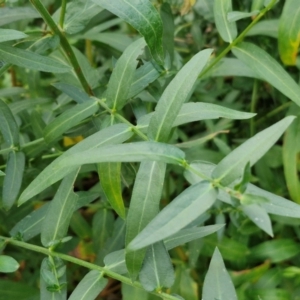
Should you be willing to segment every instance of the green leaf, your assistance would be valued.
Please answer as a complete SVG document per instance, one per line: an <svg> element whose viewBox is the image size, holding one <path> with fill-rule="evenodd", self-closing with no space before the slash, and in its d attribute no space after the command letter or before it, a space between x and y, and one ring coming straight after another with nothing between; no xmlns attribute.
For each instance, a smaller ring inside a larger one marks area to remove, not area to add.
<svg viewBox="0 0 300 300"><path fill-rule="evenodd" d="M5 273L11 273L16 271L19 267L19 263L13 258L9 256L4 255L0 255L0 272Z"/></svg>
<svg viewBox="0 0 300 300"><path fill-rule="evenodd" d="M128 246L128 250L134 250L142 248L162 240L174 234L186 226L212 206L216 199L217 195L215 190L209 182L204 181L189 187L178 196L155 217Z"/></svg>
<svg viewBox="0 0 300 300"><path fill-rule="evenodd" d="M171 164L180 165L184 159L185 155L180 149L171 145L154 142L136 142L134 143L130 143L118 145L110 145L90 150L83 151L79 153L69 155L66 157L61 159L57 166L57 167L62 169L71 166L76 166L90 163L111 162L127 162L150 161L160 161Z"/></svg>
<svg viewBox="0 0 300 300"><path fill-rule="evenodd" d="M287 186L290 196L295 202L300 203L300 184L297 165L298 159L298 155L300 151L300 120L298 117L288 129L285 135L282 151L283 157L284 173Z"/></svg>
<svg viewBox="0 0 300 300"><path fill-rule="evenodd" d="M142 66L140 67L135 71L134 76L130 89L128 96L128 99L132 98L137 95L142 91L151 83L157 79L160 75L160 74L151 62L147 62Z"/></svg>
<svg viewBox="0 0 300 300"><path fill-rule="evenodd" d="M66 83L58 82L51 85L60 90L70 97L78 103L83 103L89 101L90 99L89 95L87 94L82 90L77 87L71 85Z"/></svg>
<svg viewBox="0 0 300 300"><path fill-rule="evenodd" d="M10 300L14 299L23 300L39 300L39 293L38 289L28 285L28 284L18 282L14 282L10 280L5 280L3 277L0 282L1 300Z"/></svg>
<svg viewBox="0 0 300 300"><path fill-rule="evenodd" d="M237 28L236 23L230 23L227 18L228 13L232 11L232 1L230 0L214 0L214 16L216 25L218 32L224 41L230 43L236 38L237 34Z"/></svg>
<svg viewBox="0 0 300 300"><path fill-rule="evenodd" d="M265 20L261 21L256 24L247 32L247 36L264 35L275 38L278 38L278 34L279 20L277 19L273 19L269 20Z"/></svg>
<svg viewBox="0 0 300 300"><path fill-rule="evenodd" d="M165 178L166 164L158 162L142 162L136 177L127 218L126 239L126 246L136 237L157 214L159 211L159 206L162 193L164 178ZM146 249L142 249L140 250L126 253L126 264L130 275L133 280L135 280L141 268L146 251Z"/></svg>
<svg viewBox="0 0 300 300"><path fill-rule="evenodd" d="M27 241L29 240L40 233L42 224L45 218L46 212L48 211L49 205L48 203L38 209L34 211L28 215L20 221L11 229L10 234L12 237L16 237L20 234L23 241Z"/></svg>
<svg viewBox="0 0 300 300"><path fill-rule="evenodd" d="M125 250L123 249L111 253L104 257L105 268L110 270L119 274L124 274L128 273L128 272L125 261Z"/></svg>
<svg viewBox="0 0 300 300"><path fill-rule="evenodd" d="M300 42L300 17L299 2L296 0L289 0L284 3L284 7L280 17L278 41L279 51L281 59L285 65L296 65L296 61L298 53Z"/></svg>
<svg viewBox="0 0 300 300"><path fill-rule="evenodd" d="M293 101L300 106L299 93L300 95L300 87L283 68L277 61L261 48L253 44L244 42L236 46L232 50L235 56L249 66L257 75L263 79L268 82Z"/></svg>
<svg viewBox="0 0 300 300"><path fill-rule="evenodd" d="M10 41L13 40L22 39L26 37L28 36L24 33L20 31L9 29L4 29L0 28L0 42Z"/></svg>
<svg viewBox="0 0 300 300"><path fill-rule="evenodd" d="M61 179L75 169L77 167L70 167L62 169L58 167L61 161L65 158L72 154L79 153L88 149L98 148L99 147L110 144L118 144L123 142L132 137L133 133L128 125L124 124L118 124L104 129L88 137L65 152L59 157L47 166L31 183L24 191L21 195L19 201L19 206L54 183Z"/></svg>
<svg viewBox="0 0 300 300"><path fill-rule="evenodd" d="M160 18L159 14L151 2L147 1L140 1L136 0L132 1L122 0L109 1L103 0L92 0L97 4L113 13L128 23L133 27L140 32L140 33L145 39L149 47L151 54L158 64L163 65L164 59L162 44L162 37L163 31L162 22Z"/></svg>
<svg viewBox="0 0 300 300"><path fill-rule="evenodd" d="M90 225L84 217L80 211L76 210L76 207L73 215L72 216L70 223L70 227L75 234L82 240L86 240L90 238L92 235L92 230ZM78 204L78 199L76 204Z"/></svg>
<svg viewBox="0 0 300 300"><path fill-rule="evenodd" d="M11 110L7 105L7 104L0 99L0 130L3 136L4 140L8 146L18 145L19 143L19 129Z"/></svg>
<svg viewBox="0 0 300 300"><path fill-rule="evenodd" d="M279 138L291 123L295 117L289 116L278 122L266 129L257 134L253 137L248 140L234 150L221 161L213 171L212 176L219 181L224 185L228 185L241 176L245 167L248 162L250 162L250 166L254 165L274 144Z"/></svg>
<svg viewBox="0 0 300 300"><path fill-rule="evenodd" d="M144 39L140 38L129 46L118 60L110 78L107 89L106 96L107 105L113 109L119 110L125 105L129 95L130 89L131 84L132 84L135 72L138 62L137 58L141 53L146 44Z"/></svg>
<svg viewBox="0 0 300 300"><path fill-rule="evenodd" d="M44 219L41 234L41 238L42 244L46 247L52 246L55 242L59 241L64 238L68 230L69 225L78 197L73 191L73 185L79 171L79 168L64 178L51 203Z"/></svg>
<svg viewBox="0 0 300 300"><path fill-rule="evenodd" d="M265 232L272 237L274 236L272 228L272 226L270 218L265 209L257 204L251 204L249 205L242 205L242 210L249 218L254 223Z"/></svg>
<svg viewBox="0 0 300 300"><path fill-rule="evenodd" d="M36 53L30 51L17 48L5 45L1 45L0 52L0 59L7 63L34 70L37 70L47 72L60 73L64 73L68 72L72 70L69 66L62 63L52 58L40 55Z"/></svg>
<svg viewBox="0 0 300 300"><path fill-rule="evenodd" d="M10 23L20 20L30 19L35 18L40 18L40 16L38 12L32 8L30 7L1 7L0 10L0 26Z"/></svg>
<svg viewBox="0 0 300 300"><path fill-rule="evenodd" d="M230 299L233 300L237 299L237 297L234 286L230 277L225 267L221 254L217 248L216 248L210 263L209 268L204 281L202 299L205 300L216 300L214 299L222 300L226 300Z"/></svg>
<svg viewBox="0 0 300 300"><path fill-rule="evenodd" d="M131 286L127 284L122 283L122 299L125 300L148 300L148 292L147 292L142 289Z"/></svg>
<svg viewBox="0 0 300 300"><path fill-rule="evenodd" d="M266 191L252 184L248 184L246 192L251 194L253 195L257 195L261 197L263 197L269 200L269 202L261 203L261 205L268 213L272 214L279 215L291 218L300 218L300 205L293 202L284 198Z"/></svg>
<svg viewBox="0 0 300 300"><path fill-rule="evenodd" d="M69 300L92 300L96 299L99 294L105 287L107 285L108 279L104 278L102 273L98 271L94 270L92 270L81 280L77 286L68 299Z"/></svg>
<svg viewBox="0 0 300 300"><path fill-rule="evenodd" d="M204 237L213 233L224 227L224 224L219 224L215 225L212 225L208 226L183 229L179 231L173 235L165 239L164 242L167 250L169 250L194 240L197 239Z"/></svg>
<svg viewBox="0 0 300 300"><path fill-rule="evenodd" d="M53 141L59 137L65 132L69 129L76 125L81 121L86 118L92 115L98 111L99 107L98 103L94 100L90 100L80 104L78 104L72 108L67 110L55 119L49 124L46 127L44 131L44 138L47 143L49 143Z"/></svg>
<svg viewBox="0 0 300 300"><path fill-rule="evenodd" d="M246 18L250 17L255 16L260 12L259 10L255 10L248 13L246 12L235 11L232 11L227 14L227 19L229 23L230 23Z"/></svg>
<svg viewBox="0 0 300 300"><path fill-rule="evenodd" d="M12 151L9 154L5 172L7 174L4 178L2 196L2 200L3 206L7 211L12 207L16 200L20 191L21 186L23 178L23 174L25 165L25 156L23 152L17 152Z"/></svg>
<svg viewBox="0 0 300 300"><path fill-rule="evenodd" d="M264 1L266 0L252 0L251 11L256 10L261 10L263 8L264 4Z"/></svg>
<svg viewBox="0 0 300 300"><path fill-rule="evenodd" d="M192 89L200 73L208 61L212 52L212 49L206 49L195 55L178 73L164 91L155 109L155 112L151 118L148 131L149 138L156 141L166 142L168 140L172 126L184 102L187 101L191 94Z"/></svg>
<svg viewBox="0 0 300 300"><path fill-rule="evenodd" d="M152 291L156 289L160 290L164 287L172 287L174 280L174 270L171 261L170 257L162 241L150 246L147 250L144 263L139 276L140 281L145 290Z"/></svg>
<svg viewBox="0 0 300 300"><path fill-rule="evenodd" d="M276 240L273 240L262 243L257 246L253 247L251 250L251 256L258 259L262 260L266 259L270 259L272 263L276 263L291 259L293 257L298 254L299 254L299 248L298 244L291 239L280 239Z"/></svg>
<svg viewBox="0 0 300 300"><path fill-rule="evenodd" d="M5 176L5 173L4 172L0 170L0 176Z"/></svg>

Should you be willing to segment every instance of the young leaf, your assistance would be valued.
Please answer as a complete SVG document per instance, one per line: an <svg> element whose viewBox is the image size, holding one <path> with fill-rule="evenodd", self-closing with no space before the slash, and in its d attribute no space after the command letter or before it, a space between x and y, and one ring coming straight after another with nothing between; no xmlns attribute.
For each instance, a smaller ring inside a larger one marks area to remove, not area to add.
<svg viewBox="0 0 300 300"><path fill-rule="evenodd" d="M34 70L37 70L47 72L60 73L64 73L68 72L72 70L69 66L62 63L52 58L40 55L36 53L30 51L17 48L5 45L1 45L0 52L0 59L7 63Z"/></svg>
<svg viewBox="0 0 300 300"><path fill-rule="evenodd" d="M121 163L99 163L98 166L98 172L100 179L100 183L105 194L108 200L112 207L121 218L125 219L126 215L125 212L125 208L122 195L121 182Z"/></svg>
<svg viewBox="0 0 300 300"><path fill-rule="evenodd" d="M0 42L2 42L14 40L26 38L27 36L26 34L20 31L15 30L11 29L4 29L0 28Z"/></svg>
<svg viewBox="0 0 300 300"><path fill-rule="evenodd" d="M78 169L70 174L64 178L52 201L44 219L41 234L41 238L42 244L46 247L52 246L54 242L55 243L65 237L66 233L67 233L71 217L73 213L78 197L73 191L73 185L80 169Z"/></svg>
<svg viewBox="0 0 300 300"><path fill-rule="evenodd" d="M284 7L280 17L279 27L278 42L280 57L284 64L289 65L296 65L296 61L298 53L300 42L300 17L299 2L296 0L289 0L284 3Z"/></svg>
<svg viewBox="0 0 300 300"><path fill-rule="evenodd" d="M47 143L49 143L53 141L60 136L69 129L76 125L81 121L86 118L92 115L98 111L99 107L98 103L94 100L90 100L80 104L78 104L72 108L67 110L55 119L49 124L47 126L44 131L44 138Z"/></svg>
<svg viewBox="0 0 300 300"><path fill-rule="evenodd" d="M16 21L21 20L36 18L40 18L40 16L37 11L30 7L1 7L0 10L0 26L11 23Z"/></svg>
<svg viewBox="0 0 300 300"><path fill-rule="evenodd" d="M165 239L164 242L165 245L167 250L169 250L194 240L197 239L204 237L213 233L224 227L224 224L218 224L216 225L212 225L208 226L183 229L179 231L173 235Z"/></svg>
<svg viewBox="0 0 300 300"><path fill-rule="evenodd" d="M25 165L25 156L23 152L17 152L12 151L9 154L5 172L6 176L4 178L2 196L2 200L3 206L7 211L12 207L15 202L20 191L21 186L23 178L23 174Z"/></svg>
<svg viewBox="0 0 300 300"><path fill-rule="evenodd" d="M0 130L7 145L11 146L20 144L19 143L19 131L18 126L15 120L11 110L5 102L3 102L0 98Z"/></svg>
<svg viewBox="0 0 300 300"><path fill-rule="evenodd" d="M59 157L47 166L29 185L22 193L18 202L19 206L28 200L54 183L61 179L75 169L77 167L70 167L62 169L58 168L59 163L60 164L61 160L70 155L76 153L110 144L118 144L123 142L132 137L133 133L128 125L122 124L118 124L104 129L88 137L65 152Z"/></svg>
<svg viewBox="0 0 300 300"><path fill-rule="evenodd" d="M291 125L288 129L285 135L284 140L282 151L283 156L283 160L284 172L285 178L291 199L300 204L300 184L297 166L298 156L299 151L300 153L300 120L298 117Z"/></svg>
<svg viewBox="0 0 300 300"><path fill-rule="evenodd" d="M226 269L221 255L218 248L216 248L210 263L208 271L205 277L203 289L202 300L216 300L214 299L222 300L226 300L230 299L233 300L237 300L237 297L234 286L230 277Z"/></svg>
<svg viewBox="0 0 300 300"><path fill-rule="evenodd" d="M158 162L142 162L139 168L136 178L133 190L129 209L127 218L126 241L126 246L136 237L157 214L159 211L159 205L162 193L164 178L165 176L166 164ZM126 264L130 275L133 280L135 280L141 268L146 251L146 249L142 249L140 250L126 253Z"/></svg>
<svg viewBox="0 0 300 300"><path fill-rule="evenodd" d="M163 31L162 22L160 18L159 14L151 2L147 1L143 1L133 0L135 1L119 0L110 1L102 0L92 0L97 4L113 13L128 23L140 32L140 33L145 39L149 47L151 54L158 64L163 65L164 59L162 44L162 37Z"/></svg>
<svg viewBox="0 0 300 300"><path fill-rule="evenodd" d="M241 176L245 167L248 162L250 162L250 166L254 165L274 144L279 138L295 118L294 116L289 116L278 122L266 129L257 134L245 142L240 146L234 150L221 161L213 171L212 176L218 180L224 185L228 185Z"/></svg>
<svg viewBox="0 0 300 300"><path fill-rule="evenodd" d="M175 278L174 274L174 270L171 261L170 257L162 241L150 246L147 250L146 256L139 276L140 281L146 291L160 290L164 287L171 287L173 284Z"/></svg>
<svg viewBox="0 0 300 300"><path fill-rule="evenodd" d="M187 225L212 206L216 199L217 195L215 190L209 182L205 181L197 184L193 185L188 188L178 196L155 217L127 247L128 250L135 250L143 248L151 244L153 244L166 238L174 234Z"/></svg>
<svg viewBox="0 0 300 300"><path fill-rule="evenodd" d="M9 256L4 255L0 255L0 272L5 273L11 273L16 271L19 267L19 265L17 261L13 258Z"/></svg>
<svg viewBox="0 0 300 300"><path fill-rule="evenodd" d="M272 237L274 236L273 233L271 221L265 209L257 204L251 204L249 205L242 205L242 209L245 214L260 228Z"/></svg>
<svg viewBox="0 0 300 300"><path fill-rule="evenodd" d="M237 34L237 28L236 23L230 23L227 18L228 13L232 11L232 0L215 0L214 3L214 16L216 25L218 32L224 41L230 43L236 38Z"/></svg>
<svg viewBox="0 0 300 300"><path fill-rule="evenodd" d="M110 162L127 162L150 161L160 161L171 164L180 165L182 162L185 156L184 152L177 148L171 145L153 142L137 142L133 143L130 143L118 145L110 145L90 150L83 151L79 153L69 155L61 160L58 164L57 167L62 169L66 167L91 163Z"/></svg>
<svg viewBox="0 0 300 300"><path fill-rule="evenodd" d="M92 300L96 299L99 294L104 288L107 284L108 280L107 279L103 277L103 273L98 272L100 271L92 270L81 280L77 286L68 299L69 300Z"/></svg>
<svg viewBox="0 0 300 300"><path fill-rule="evenodd" d="M144 39L140 38L129 46L126 49L122 55L118 60L109 81L106 96L107 105L113 109L119 110L125 105L129 95L130 89L138 62L137 58L141 53L146 44Z"/></svg>
<svg viewBox="0 0 300 300"><path fill-rule="evenodd" d="M155 112L151 118L148 131L149 138L156 141L166 142L168 140L172 126L183 104L189 97L199 74L209 60L212 51L211 49L207 49L200 52L196 55L179 71L175 77L167 87L163 93L155 109Z"/></svg>
<svg viewBox="0 0 300 300"><path fill-rule="evenodd" d="M236 46L232 50L235 56L249 66L257 75L263 79L268 82L293 101L300 106L299 93L300 95L300 87L283 68L279 63L266 52L262 49L254 44L244 42Z"/></svg>

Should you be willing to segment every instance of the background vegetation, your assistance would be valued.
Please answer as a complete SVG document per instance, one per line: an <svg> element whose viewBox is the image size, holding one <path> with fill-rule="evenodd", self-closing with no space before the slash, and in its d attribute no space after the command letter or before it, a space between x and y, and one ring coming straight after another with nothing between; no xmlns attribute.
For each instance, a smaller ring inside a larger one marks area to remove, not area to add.
<svg viewBox="0 0 300 300"><path fill-rule="evenodd" d="M298 54L300 25L299 0L213 0L171 0L159 1L137 0L78 0L74 1L42 0L0 0L0 184L1 188L0 229L0 299L10 300L59 299L121 299L252 300L300 300L299 263L300 186L298 177L300 141L299 118L300 95Z"/></svg>

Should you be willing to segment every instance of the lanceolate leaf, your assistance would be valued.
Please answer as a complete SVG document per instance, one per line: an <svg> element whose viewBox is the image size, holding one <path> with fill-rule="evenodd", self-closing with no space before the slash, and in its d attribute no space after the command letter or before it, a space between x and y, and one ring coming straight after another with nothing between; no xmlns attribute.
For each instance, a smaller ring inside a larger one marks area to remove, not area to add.
<svg viewBox="0 0 300 300"><path fill-rule="evenodd" d="M58 167L62 169L66 167L92 163L109 162L128 162L151 161L161 161L167 163L179 165L181 164L185 156L184 152L174 146L166 144L153 142L137 142L118 145L111 145L91 150L83 151L82 152L70 155L64 158L59 162Z"/></svg>
<svg viewBox="0 0 300 300"><path fill-rule="evenodd" d="M125 105L129 95L131 85L133 81L134 75L138 62L137 58L142 51L146 44L144 39L142 38L129 45L124 52L117 62L109 81L106 96L108 106L114 109L119 110Z"/></svg>
<svg viewBox="0 0 300 300"><path fill-rule="evenodd" d="M168 250L169 250L176 247L197 239L204 237L213 233L224 227L224 224L219 224L215 225L212 225L208 226L191 228L185 229L180 230L180 231L164 240L164 243L167 249Z"/></svg>
<svg viewBox="0 0 300 300"><path fill-rule="evenodd" d="M160 290L164 287L171 287L173 284L175 278L174 271L171 261L170 257L162 241L148 247L143 267L139 276L140 281L146 291L152 291L156 289Z"/></svg>
<svg viewBox="0 0 300 300"><path fill-rule="evenodd" d="M246 18L257 15L259 12L259 10L256 10L248 13L247 12L233 11L228 13L227 18L230 23L237 21L241 19Z"/></svg>
<svg viewBox="0 0 300 300"><path fill-rule="evenodd" d="M135 182L127 218L126 239L126 246L132 241L159 212L159 205L161 197L166 167L165 163L155 162L142 162L139 168ZM147 249L142 249L140 250L126 253L126 264L130 275L132 279L136 279L141 267Z"/></svg>
<svg viewBox="0 0 300 300"><path fill-rule="evenodd" d="M20 191L21 186L23 178L23 174L25 165L25 156L23 152L17 152L13 151L9 153L9 154L5 172L6 174L3 185L2 198L3 206L7 211L11 208L15 202Z"/></svg>
<svg viewBox="0 0 300 300"><path fill-rule="evenodd" d="M235 56L249 66L256 74L263 79L268 82L293 101L300 106L299 93L300 95L300 87L283 68L279 63L266 52L259 47L253 44L244 42L233 48L233 52Z"/></svg>
<svg viewBox="0 0 300 300"><path fill-rule="evenodd" d="M37 11L30 7L1 7L0 10L0 26L13 22L20 20L35 18L39 18L40 16Z"/></svg>
<svg viewBox="0 0 300 300"><path fill-rule="evenodd" d="M178 196L156 216L128 246L128 250L134 250L142 248L162 240L174 234L187 225L212 206L217 196L217 193L210 183L205 181L191 186L188 188Z"/></svg>
<svg viewBox="0 0 300 300"><path fill-rule="evenodd" d="M283 149L283 157L284 173L286 181L290 196L295 202L300 203L300 183L298 173L297 164L298 158L298 154L300 151L300 120L298 117L288 129L285 136L284 140Z"/></svg>
<svg viewBox="0 0 300 300"><path fill-rule="evenodd" d="M81 280L77 286L68 299L69 300L92 300L96 299L99 294L104 288L106 285L108 281L107 279L103 277L103 273L98 272L100 271L92 270Z"/></svg>
<svg viewBox="0 0 300 300"><path fill-rule="evenodd" d="M0 29L0 42L8 41L12 40L21 39L26 37L28 36L24 33L20 31L9 29Z"/></svg>
<svg viewBox="0 0 300 300"><path fill-rule="evenodd" d="M150 49L151 53L158 64L163 65L164 59L162 43L162 37L163 31L162 22L160 18L159 14L155 8L150 1L133 0L116 0L112 1L102 0L92 0L97 4L113 13L127 22L141 33L144 37Z"/></svg>
<svg viewBox="0 0 300 300"><path fill-rule="evenodd" d="M122 299L125 300L148 300L149 293L145 291L145 290L128 285L123 283L122 286Z"/></svg>
<svg viewBox="0 0 300 300"><path fill-rule="evenodd" d="M80 104L79 104L68 110L59 116L53 121L49 124L47 126L44 131L44 135L45 141L49 143L53 141L57 138L61 136L64 132L76 125L81 121L86 118L97 112L99 107L98 103L94 100L90 100Z"/></svg>
<svg viewBox="0 0 300 300"><path fill-rule="evenodd" d="M5 45L1 45L0 52L0 59L7 63L11 63L11 64L30 69L42 71L47 72L59 73L63 73L71 71L71 67L67 65L63 64L56 60L49 57L43 56L33 52Z"/></svg>
<svg viewBox="0 0 300 300"><path fill-rule="evenodd" d="M280 57L284 64L289 65L296 65L296 61L299 47L300 43L300 15L299 2L296 0L289 0L285 1L283 10L280 19L279 26L279 30L278 41Z"/></svg>
<svg viewBox="0 0 300 300"><path fill-rule="evenodd" d="M229 300L227 299L237 300L237 296L231 279L226 269L221 255L217 247L212 257L209 268L204 281L203 291L202 298L204 300L216 300L214 299L223 300Z"/></svg>
<svg viewBox="0 0 300 300"><path fill-rule="evenodd" d="M78 169L70 174L64 178L52 201L48 210L45 218L43 222L41 237L42 244L46 247L53 245L53 243L59 241L64 238L67 232L69 225L70 220L76 204L78 197L73 191L73 185L79 171Z"/></svg>
<svg viewBox="0 0 300 300"><path fill-rule="evenodd" d="M99 163L98 166L98 173L100 178L100 182L107 199L113 208L116 212L121 218L125 219L125 208L122 195L121 182L121 163Z"/></svg>
<svg viewBox="0 0 300 300"><path fill-rule="evenodd" d="M184 102L188 99L191 94L193 86L197 79L199 74L209 60L212 51L211 49L207 49L200 52L191 59L178 73L165 90L158 103L155 109L155 112L150 121L148 133L149 138L156 141L166 142L168 140L172 126Z"/></svg>
<svg viewBox="0 0 300 300"><path fill-rule="evenodd" d="M247 119L255 116L255 114L238 111L234 110L224 107L213 104L208 103L196 102L191 102L183 104L172 126L173 127L192 122L197 121L211 119L223 118L234 119ZM138 119L138 124L139 128L143 129L148 127L152 117L154 113L150 113L145 115Z"/></svg>
<svg viewBox="0 0 300 300"><path fill-rule="evenodd" d="M268 128L257 134L253 137L248 140L240 146L234 150L221 161L217 166L212 173L212 176L220 181L225 186L231 183L236 179L242 176L244 168L248 162L250 162L250 166L254 165L274 144L279 138L291 123L295 117L291 116L285 118Z"/></svg>
<svg viewBox="0 0 300 300"><path fill-rule="evenodd" d="M236 38L237 34L237 28L236 23L232 23L228 21L227 16L228 13L232 11L232 5L231 0L214 0L214 15L216 26L218 30L218 32L224 41L227 42L232 43L232 41Z"/></svg>
<svg viewBox="0 0 300 300"><path fill-rule="evenodd" d="M0 272L4 273L8 273L15 272L19 267L19 265L17 261L13 258L9 256L4 255L0 255Z"/></svg>
<svg viewBox="0 0 300 300"><path fill-rule="evenodd" d="M19 144L19 131L18 126L10 109L7 105L6 103L1 100L0 101L0 130L3 136L5 142L8 146L17 145Z"/></svg>
<svg viewBox="0 0 300 300"><path fill-rule="evenodd" d="M248 31L247 36L262 35L271 36L269 37L277 38L278 36L279 19L271 19L269 20L265 20L261 21L256 24Z"/></svg>
<svg viewBox="0 0 300 300"><path fill-rule="evenodd" d="M91 149L111 144L118 144L123 142L130 138L133 134L128 125L122 124L118 124L104 129L90 136L74 146L68 150L63 154L47 166L31 183L24 191L21 196L19 200L19 205L25 202L51 185L61 179L75 169L74 167L70 167L61 169L58 166L63 159L72 154L79 153L88 149Z"/></svg>

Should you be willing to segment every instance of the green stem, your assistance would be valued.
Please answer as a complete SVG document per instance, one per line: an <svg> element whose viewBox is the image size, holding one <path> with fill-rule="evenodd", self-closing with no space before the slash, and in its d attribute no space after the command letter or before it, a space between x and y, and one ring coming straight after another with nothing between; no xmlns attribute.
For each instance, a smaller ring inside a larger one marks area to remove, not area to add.
<svg viewBox="0 0 300 300"><path fill-rule="evenodd" d="M232 50L233 47L239 43L244 39L246 35L259 20L274 6L277 0L272 0L269 5L264 8L257 16L246 28L238 37L221 52L216 59L214 59L210 65L209 65L200 73L199 78L203 77L209 71L228 53Z"/></svg>
<svg viewBox="0 0 300 300"><path fill-rule="evenodd" d="M51 251L45 248L24 242L15 240L14 239L0 236L0 239L4 240L5 243L20 247L26 249L46 255L52 257L57 257L61 259L87 268L93 270L97 270L101 272L110 277L120 281L124 283L138 288L143 289L142 285L138 282L132 282L130 278L124 276L114 272L104 267L99 266L82 260L62 253ZM177 298L169 294L162 292L150 292L153 294L164 299L175 300L179 298Z"/></svg>
<svg viewBox="0 0 300 300"><path fill-rule="evenodd" d="M291 105L292 105L293 102L289 101L291 102L287 102L276 108L270 112L268 113L263 117L259 119L256 123L258 125L262 123L267 119L273 116L286 109Z"/></svg>
<svg viewBox="0 0 300 300"><path fill-rule="evenodd" d="M66 10L67 0L62 0L62 4L60 14L60 18L59 22L61 29L63 29L65 16Z"/></svg>
<svg viewBox="0 0 300 300"><path fill-rule="evenodd" d="M60 43L71 64L72 65L79 80L82 86L86 93L92 96L93 94L92 90L87 81L85 77L77 59L73 50L66 37L64 32L59 28L52 18L47 10L41 2L40 0L30 0L33 5L36 9L41 15L44 19L47 24L51 29L60 39Z"/></svg>

